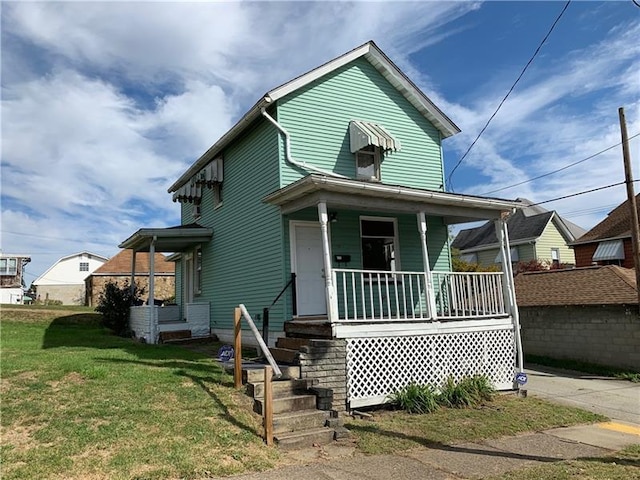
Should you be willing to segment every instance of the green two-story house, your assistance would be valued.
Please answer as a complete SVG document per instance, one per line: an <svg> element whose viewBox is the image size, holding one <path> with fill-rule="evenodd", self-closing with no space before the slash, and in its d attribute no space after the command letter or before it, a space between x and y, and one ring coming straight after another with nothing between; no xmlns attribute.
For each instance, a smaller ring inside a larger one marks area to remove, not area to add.
<svg viewBox="0 0 640 480"><path fill-rule="evenodd" d="M520 205L516 201L446 193L441 142L460 130L373 42L369 42L266 93L255 105L180 176L168 190L182 207L182 226L164 229L141 229L120 245L138 251L175 252L178 323L140 313L146 322L137 333L154 343L163 329L188 328L199 334L210 331L226 342L233 340L235 308L242 304L260 328L268 312L269 325L265 340L272 346L286 333L292 336L296 325L312 325L311 331L341 345L345 352L345 398L336 397L348 407L379 403L393 390L412 381L425 383L452 376L486 372L498 388L512 388L519 355L517 313L508 261L502 273L452 274L448 230L449 225L481 220L494 220L502 248L509 243L503 216ZM160 307L135 307L151 311Z"/></svg>

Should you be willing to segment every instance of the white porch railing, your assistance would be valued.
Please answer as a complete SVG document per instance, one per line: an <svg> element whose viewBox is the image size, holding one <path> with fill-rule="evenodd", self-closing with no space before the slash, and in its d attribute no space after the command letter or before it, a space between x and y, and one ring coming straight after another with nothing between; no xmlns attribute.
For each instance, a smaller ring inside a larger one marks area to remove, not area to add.
<svg viewBox="0 0 640 480"><path fill-rule="evenodd" d="M210 307L208 302L197 302L184 305L184 316L181 312L180 306L150 306L146 305L130 307L130 327L136 338L144 338L147 343L157 343L159 332L181 330L191 330L192 337L202 337L210 335L210 317L209 313Z"/></svg>
<svg viewBox="0 0 640 480"><path fill-rule="evenodd" d="M488 318L508 315L502 288L502 272L432 272L433 289L428 288L427 274L423 272L397 272L345 269L333 269L333 281L336 291L339 322L405 321L443 319ZM429 296L435 296L436 312L429 312Z"/></svg>

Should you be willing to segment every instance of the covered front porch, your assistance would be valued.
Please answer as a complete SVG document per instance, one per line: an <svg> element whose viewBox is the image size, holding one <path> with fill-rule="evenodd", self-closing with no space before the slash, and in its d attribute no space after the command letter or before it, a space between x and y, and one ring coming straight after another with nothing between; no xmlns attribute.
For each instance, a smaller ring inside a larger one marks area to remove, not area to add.
<svg viewBox="0 0 640 480"><path fill-rule="evenodd" d="M317 331L324 322L333 340L344 342L346 367L347 403L350 408L383 402L393 391L412 382L438 384L451 374L456 378L479 373L488 374L497 389L513 389L516 371L522 371L522 352L505 215L520 206L517 202L311 175L268 196L265 201L278 206L290 232L291 269L296 279L294 323L284 330L301 332L306 322ZM448 243L448 227L453 224L493 220L500 243L503 269L499 272L452 272ZM380 251L366 260L367 249ZM314 251L322 253L314 266ZM429 252L429 245L438 247L440 252ZM314 230L318 232L318 243L313 243Z"/></svg>
<svg viewBox="0 0 640 480"><path fill-rule="evenodd" d="M130 328L136 337L149 343L157 343L163 334L170 336L172 332L188 332L193 337L205 337L210 335L210 302L194 297L193 292L195 286L190 282L182 281L180 287L176 286L176 296L181 295L184 302L167 305L159 304L154 297L155 252L174 253L169 259L173 261L185 261L192 272L197 267L199 246L210 241L213 234L212 230L195 224L181 226L166 228L140 229L119 245L120 248L127 248L133 250L130 285L134 286L136 258L136 252L149 252L149 290L146 302L142 305L134 305L130 307Z"/></svg>

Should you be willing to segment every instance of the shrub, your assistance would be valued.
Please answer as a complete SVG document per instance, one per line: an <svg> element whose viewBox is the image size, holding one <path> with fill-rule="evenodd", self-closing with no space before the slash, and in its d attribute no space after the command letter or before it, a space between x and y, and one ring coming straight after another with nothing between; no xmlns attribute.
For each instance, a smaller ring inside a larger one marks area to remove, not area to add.
<svg viewBox="0 0 640 480"><path fill-rule="evenodd" d="M453 377L449 376L441 388L438 398L440 404L452 408L463 408L477 406L482 402L491 400L494 394L494 390L488 378L483 375L476 375L472 377L465 377L456 383Z"/></svg>
<svg viewBox="0 0 640 480"><path fill-rule="evenodd" d="M143 290L136 285L132 291L127 281L121 288L114 282L108 282L99 297L96 311L102 314L102 325L111 330L117 335L122 336L127 336L130 334L129 323L129 310L131 305L143 294Z"/></svg>
<svg viewBox="0 0 640 480"><path fill-rule="evenodd" d="M392 405L399 409L405 410L410 413L415 413L419 414L430 413L439 408L436 391L429 385L419 385L412 383L391 395L390 400Z"/></svg>

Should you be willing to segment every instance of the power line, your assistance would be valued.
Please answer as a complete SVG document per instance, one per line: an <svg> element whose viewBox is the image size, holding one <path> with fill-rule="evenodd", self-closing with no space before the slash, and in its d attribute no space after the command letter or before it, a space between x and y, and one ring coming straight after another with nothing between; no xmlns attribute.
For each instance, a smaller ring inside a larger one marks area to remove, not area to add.
<svg viewBox="0 0 640 480"><path fill-rule="evenodd" d="M529 205L527 206L535 206L556 201L577 196L597 191L606 189L625 184L627 181L623 181L600 187L595 188L588 190L575 193L556 198L547 200ZM636 179L631 182L636 182L640 181L640 179Z"/></svg>
<svg viewBox="0 0 640 480"><path fill-rule="evenodd" d="M516 86L530 65L536 57L544 44L567 9L572 0L568 0L560 13L553 23L549 30L515 81L496 109L490 117L475 139L471 144L466 151L458 161L449 175L446 183L451 187L451 180L452 176L482 135Z"/></svg>
<svg viewBox="0 0 640 480"><path fill-rule="evenodd" d="M607 151L619 146L622 145L622 141L618 143L606 148L581 160L574 162L556 170L522 181L518 183L514 184L484 193L480 195L486 195L498 192L505 190L531 182L562 171L584 162L604 153ZM636 137L640 136L640 133L638 133L629 138L630 140Z"/></svg>

